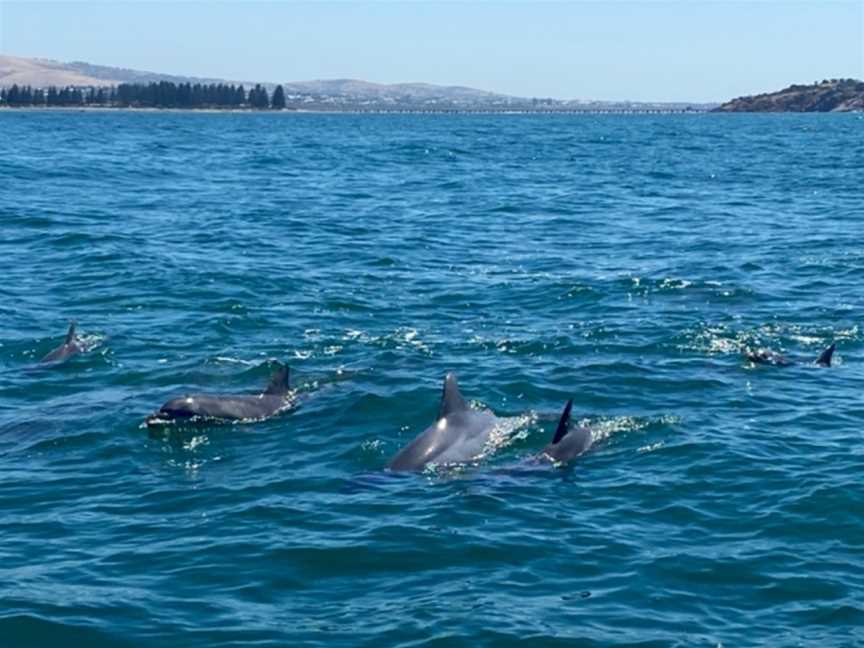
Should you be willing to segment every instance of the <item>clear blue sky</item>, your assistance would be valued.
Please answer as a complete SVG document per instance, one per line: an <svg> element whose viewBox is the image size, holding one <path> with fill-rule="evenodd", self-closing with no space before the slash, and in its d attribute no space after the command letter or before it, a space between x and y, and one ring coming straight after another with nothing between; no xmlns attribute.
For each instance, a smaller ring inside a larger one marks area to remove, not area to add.
<svg viewBox="0 0 864 648"><path fill-rule="evenodd" d="M713 101L833 77L864 77L864 0L750 1L531 2L510 0L461 2L427 2L423 0L330 2L277 1L173 2L153 0L98 2L53 2L0 0L0 53L87 62L176 74L275 82L321 78L355 78L380 82L418 81L464 85L524 96L551 96L556 98Z"/></svg>

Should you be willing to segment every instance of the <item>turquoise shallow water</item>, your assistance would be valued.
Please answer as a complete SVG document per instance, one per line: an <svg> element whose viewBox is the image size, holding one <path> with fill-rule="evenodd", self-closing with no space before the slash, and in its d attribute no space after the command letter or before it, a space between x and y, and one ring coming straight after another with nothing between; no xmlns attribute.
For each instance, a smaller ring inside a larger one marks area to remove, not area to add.
<svg viewBox="0 0 864 648"><path fill-rule="evenodd" d="M396 116L3 112L0 129L0 646L190 646L827 645L850 646L864 643L863 285L864 121L860 115L524 116ZM457 371L464 394L508 419L499 449L476 465L424 475L389 475L382 470L390 456L434 419L442 377ZM271 358L288 360L306 400L298 411L263 423L150 434L138 424L164 400L187 391L256 391L268 379ZM556 414L570 396L578 417L593 423L598 444L570 470L522 470L524 460L550 440ZM34 362L59 343L70 317L96 349L54 369L31 371ZM749 367L739 353L747 345L780 349L804 363L789 368ZM824 370L807 364L831 341L838 344L836 367Z"/></svg>

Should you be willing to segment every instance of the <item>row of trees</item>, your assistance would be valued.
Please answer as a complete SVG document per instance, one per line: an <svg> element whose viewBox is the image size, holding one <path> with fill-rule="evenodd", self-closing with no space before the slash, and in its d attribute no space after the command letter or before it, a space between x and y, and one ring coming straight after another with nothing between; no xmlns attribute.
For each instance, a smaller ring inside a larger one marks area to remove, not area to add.
<svg viewBox="0 0 864 648"><path fill-rule="evenodd" d="M95 87L85 88L72 87L58 88L52 86L46 89L15 85L0 89L0 104L15 107L23 106L76 107L86 106L162 108L283 109L287 106L283 86L277 86L271 97L265 87L257 85L247 92L242 85L224 84L175 83L163 81L144 84L122 83L116 86L100 88Z"/></svg>

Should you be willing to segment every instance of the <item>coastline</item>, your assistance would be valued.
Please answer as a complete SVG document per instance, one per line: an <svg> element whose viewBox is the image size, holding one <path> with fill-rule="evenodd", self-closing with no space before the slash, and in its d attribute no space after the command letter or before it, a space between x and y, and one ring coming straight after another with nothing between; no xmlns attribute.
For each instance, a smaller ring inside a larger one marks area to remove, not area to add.
<svg viewBox="0 0 864 648"><path fill-rule="evenodd" d="M381 109L377 108L294 108L272 109L236 108L167 108L145 107L95 106L15 106L0 105L0 112L63 112L96 113L108 112L131 113L222 114L293 115L306 114L386 115L410 114L423 115L625 115L702 115L763 114L772 115L795 114L864 114L864 110L811 111L779 110L766 111L762 110L720 110L712 108L641 109L631 108L537 109L451 108L430 109L408 108Z"/></svg>
<svg viewBox="0 0 864 648"><path fill-rule="evenodd" d="M0 112L88 112L92 113L107 112L207 114L257 114L261 115L298 114L321 114L382 115L405 114L446 115L467 114L490 115L594 115L603 114L626 115L679 115L683 114L704 115L713 111L704 109L588 109L551 110L470 108L438 109L318 109L292 108L278 109L190 108L116 107L94 106L0 106Z"/></svg>

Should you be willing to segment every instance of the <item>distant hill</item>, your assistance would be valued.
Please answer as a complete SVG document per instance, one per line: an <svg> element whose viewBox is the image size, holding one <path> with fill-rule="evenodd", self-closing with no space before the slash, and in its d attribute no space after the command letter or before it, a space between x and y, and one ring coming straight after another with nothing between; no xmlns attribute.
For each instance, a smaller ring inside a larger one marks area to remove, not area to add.
<svg viewBox="0 0 864 648"><path fill-rule="evenodd" d="M0 56L0 86L10 87L14 84L23 85L28 85L36 87L78 85L100 85L107 82L71 69L67 65L57 62L38 59L31 59L7 56Z"/></svg>
<svg viewBox="0 0 864 648"><path fill-rule="evenodd" d="M737 98L723 104L714 110L717 112L843 112L864 110L864 82L853 79L832 79L809 85L793 85L777 92Z"/></svg>
<svg viewBox="0 0 864 648"><path fill-rule="evenodd" d="M101 84L110 83L144 83L166 81L177 83L217 83L224 82L224 80L216 78L182 76L97 65L77 61L73 62L60 64L71 72L80 74L100 80ZM248 86L251 82L246 82Z"/></svg>
<svg viewBox="0 0 864 648"><path fill-rule="evenodd" d="M443 86L421 83L380 84L350 79L336 79L283 83L286 93L350 97L363 100L384 99L390 97L417 100L446 97L451 99L470 100L482 100L506 96L497 93L460 86Z"/></svg>
<svg viewBox="0 0 864 648"><path fill-rule="evenodd" d="M0 86L8 87L14 84L37 87L58 86L98 86L115 85L121 83L144 83L164 81L171 81L177 83L220 83L221 79L189 77L95 65L83 62L71 62L67 63L50 60L7 56L0 55Z"/></svg>

